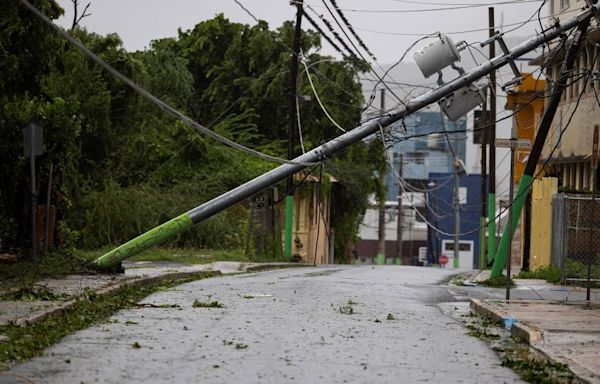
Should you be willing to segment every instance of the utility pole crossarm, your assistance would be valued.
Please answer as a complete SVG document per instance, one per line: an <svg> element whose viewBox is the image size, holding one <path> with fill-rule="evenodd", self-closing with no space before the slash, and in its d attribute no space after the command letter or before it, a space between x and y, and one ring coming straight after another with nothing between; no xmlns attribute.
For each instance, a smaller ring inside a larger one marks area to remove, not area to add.
<svg viewBox="0 0 600 384"><path fill-rule="evenodd" d="M561 24L555 25L543 33L528 40L515 47L507 54L503 54L487 61L461 76L427 93L413 99L405 105L399 107L396 112L378 119L370 121L345 133L330 141L300 156L295 158L293 162L284 164L197 207L133 239L102 256L95 261L96 265L100 267L108 267L114 265L179 233L193 225L197 224L235 204L246 199L272 185L305 168L304 164L322 161L349 146L379 131L381 127L386 127L419 110L430 104L437 102L449 94L480 79L485 76L492 70L499 68L520 56L533 50L542 44L577 26L584 21L588 21L592 14L592 9L587 9L575 17ZM600 3L593 6L593 10L599 11Z"/></svg>

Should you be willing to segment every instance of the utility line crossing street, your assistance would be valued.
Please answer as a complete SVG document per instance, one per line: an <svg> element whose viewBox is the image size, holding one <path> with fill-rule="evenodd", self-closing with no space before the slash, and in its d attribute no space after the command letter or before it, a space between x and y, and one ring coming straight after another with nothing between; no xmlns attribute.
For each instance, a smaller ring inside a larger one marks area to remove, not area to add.
<svg viewBox="0 0 600 384"><path fill-rule="evenodd" d="M410 267L333 266L317 268L299 268L200 280L151 295L142 302L153 305L119 312L109 321L71 335L38 357L14 368L13 372L46 383L114 382L141 383L284 383L402 383L425 382L448 383L512 383L521 381L513 371L500 365L500 359L485 343L474 337L456 320L444 313L442 309L457 306L456 300L440 282L449 278L452 273L439 269ZM194 306L195 301L204 305L224 306L210 308Z"/></svg>

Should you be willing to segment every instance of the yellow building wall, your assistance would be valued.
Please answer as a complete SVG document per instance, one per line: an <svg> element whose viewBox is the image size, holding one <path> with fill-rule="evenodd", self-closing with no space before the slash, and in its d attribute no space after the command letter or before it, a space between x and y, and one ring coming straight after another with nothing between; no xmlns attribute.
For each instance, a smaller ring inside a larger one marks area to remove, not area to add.
<svg viewBox="0 0 600 384"><path fill-rule="evenodd" d="M552 229L552 196L558 192L558 179L553 177L545 177L534 181L532 186L531 223L530 246L530 270L534 271L543 266L550 265L551 261Z"/></svg>
<svg viewBox="0 0 600 384"><path fill-rule="evenodd" d="M535 97L536 93L542 93L546 85L544 80L536 79L529 73L523 73L523 82L513 90L508 92L507 101L505 108L514 111L513 124L515 128L515 137L518 139L528 139L533 144L535 136L535 132L544 109L544 99L541 97ZM514 183L518 184L524 172L526 161L530 153L530 149L517 148L515 151L514 176Z"/></svg>
<svg viewBox="0 0 600 384"><path fill-rule="evenodd" d="M316 186L308 197L297 192L294 196L294 219L293 230L292 255L301 258L302 262L307 263L320 265L329 263L329 216L330 212L329 195L321 199L321 208L322 212L319 212L317 193Z"/></svg>

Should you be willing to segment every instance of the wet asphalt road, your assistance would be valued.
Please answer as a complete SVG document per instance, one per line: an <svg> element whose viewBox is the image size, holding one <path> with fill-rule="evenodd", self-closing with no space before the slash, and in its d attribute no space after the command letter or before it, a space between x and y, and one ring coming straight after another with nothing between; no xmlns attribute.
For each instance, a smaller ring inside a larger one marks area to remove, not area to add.
<svg viewBox="0 0 600 384"><path fill-rule="evenodd" d="M143 302L158 305L178 305L179 308L144 307L118 312L110 321L68 336L41 356L14 368L14 372L41 383L337 383L506 383L521 382L511 369L501 368L498 356L453 318L444 314L440 308L455 300L446 287L437 284L450 274L440 269L408 267L332 266L328 267L279 270L196 281L148 296ZM224 308L194 308L194 300L223 303Z"/></svg>

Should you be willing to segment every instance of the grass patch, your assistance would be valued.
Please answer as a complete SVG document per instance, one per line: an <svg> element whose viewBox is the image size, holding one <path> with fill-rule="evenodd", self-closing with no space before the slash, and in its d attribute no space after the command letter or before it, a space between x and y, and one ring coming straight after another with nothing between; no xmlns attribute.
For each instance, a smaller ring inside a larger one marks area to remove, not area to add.
<svg viewBox="0 0 600 384"><path fill-rule="evenodd" d="M172 278L140 287L124 287L115 292L99 295L92 291L88 291L71 307L62 312L58 313L32 325L20 326L12 324L0 326L0 332L6 339L0 343L0 370L8 367L12 364L24 361L35 357L46 348L59 341L65 336L79 330L87 328L97 323L105 321L116 312L123 309L135 307L137 302L149 295L160 290L170 288L191 281L211 277L218 274L211 272L194 273L186 278Z"/></svg>
<svg viewBox="0 0 600 384"><path fill-rule="evenodd" d="M553 283L560 283L560 270L558 267L550 266L543 266L534 271L522 271L514 278L523 279L542 279L548 282Z"/></svg>
<svg viewBox="0 0 600 384"><path fill-rule="evenodd" d="M245 254L244 249L224 250L216 250L189 248L173 248L155 247L144 251L128 259L132 261L161 261L176 262L189 265L198 264L205 264L218 261L234 261L247 262L251 261ZM78 250L74 253L83 259L94 260L99 257L112 250L114 247L105 247L93 250Z"/></svg>
<svg viewBox="0 0 600 384"><path fill-rule="evenodd" d="M24 286L16 290L0 296L0 300L9 301L51 301L65 299L68 297L65 295L58 295L53 292L46 287L42 286L27 285L29 286Z"/></svg>
<svg viewBox="0 0 600 384"><path fill-rule="evenodd" d="M0 289L11 289L27 287L33 284L39 279L49 277L55 277L73 274L79 274L86 275L99 273L87 259L59 251L55 251L45 255L41 255L39 259L37 271L34 270L33 261L24 259L16 263L8 265L0 265Z"/></svg>
<svg viewBox="0 0 600 384"><path fill-rule="evenodd" d="M485 280L480 283L482 286L496 288L502 288L506 287L507 283L507 277L503 275L501 275L496 277ZM510 280L510 284L511 288L516 286L515 282L511 279Z"/></svg>

